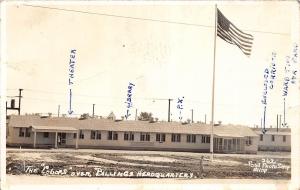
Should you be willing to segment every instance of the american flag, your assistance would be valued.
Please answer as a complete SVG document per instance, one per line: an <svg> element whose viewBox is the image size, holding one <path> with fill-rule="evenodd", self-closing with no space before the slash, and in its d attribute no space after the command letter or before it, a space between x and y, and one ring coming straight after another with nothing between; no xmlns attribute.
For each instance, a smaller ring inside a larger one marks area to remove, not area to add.
<svg viewBox="0 0 300 190"><path fill-rule="evenodd" d="M254 37L250 34L245 33L240 30L225 17L221 12L222 11L216 10L218 11L218 15L217 22L218 22L217 27L217 36L218 36L225 41L236 46L241 49L241 50L245 55L250 56L251 54L251 50L253 42Z"/></svg>

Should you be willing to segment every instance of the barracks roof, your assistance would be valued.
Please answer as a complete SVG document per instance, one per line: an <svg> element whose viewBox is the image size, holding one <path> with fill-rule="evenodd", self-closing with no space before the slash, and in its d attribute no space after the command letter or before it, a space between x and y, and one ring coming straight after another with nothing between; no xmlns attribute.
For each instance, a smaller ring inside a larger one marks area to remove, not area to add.
<svg viewBox="0 0 300 190"><path fill-rule="evenodd" d="M269 135L291 135L291 128L278 128L278 130L277 132L277 128L266 128L267 132L264 134ZM262 132L261 128L253 128L253 129L256 133L257 134L259 135L263 133Z"/></svg>
<svg viewBox="0 0 300 190"><path fill-rule="evenodd" d="M209 135L211 131L211 127L209 124L197 123L184 124L177 122L157 122L151 123L147 121L130 121L132 120L117 121L106 119L93 119L95 118L82 119L65 117L49 117L43 118L39 116L31 115L23 115L19 116L15 115L11 115L8 124L11 127L33 127L37 128L40 126L51 128L63 127L79 129L93 130L116 131L146 132L161 133L169 133L192 134L200 134ZM214 126L214 134L218 136L229 137L237 137L254 136L258 136L255 132L248 127L239 125L223 125L219 126Z"/></svg>

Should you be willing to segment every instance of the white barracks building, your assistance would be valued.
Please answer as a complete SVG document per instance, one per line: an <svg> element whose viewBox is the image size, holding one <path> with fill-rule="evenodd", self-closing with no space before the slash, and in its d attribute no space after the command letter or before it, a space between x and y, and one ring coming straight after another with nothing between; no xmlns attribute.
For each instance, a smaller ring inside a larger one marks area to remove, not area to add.
<svg viewBox="0 0 300 190"><path fill-rule="evenodd" d="M253 129L259 137L258 146L258 150L265 151L291 151L291 129L289 128L279 128L278 130L275 128L266 128L267 132L264 134L262 134L262 130L258 128L254 128L256 129Z"/></svg>
<svg viewBox="0 0 300 190"><path fill-rule="evenodd" d="M15 146L39 148L59 148L63 147L78 148L126 149L135 150L156 150L179 151L204 152L209 152L210 146L210 136L211 126L207 124L193 123L187 124L183 124L176 122L160 122L138 121L119 121L108 119L99 119L91 118L85 119L57 117L43 117L31 115L13 115L9 117L7 125L7 146ZM244 126L228 125L214 126L214 152L227 153L249 153L256 154L258 150L259 135L249 128Z"/></svg>

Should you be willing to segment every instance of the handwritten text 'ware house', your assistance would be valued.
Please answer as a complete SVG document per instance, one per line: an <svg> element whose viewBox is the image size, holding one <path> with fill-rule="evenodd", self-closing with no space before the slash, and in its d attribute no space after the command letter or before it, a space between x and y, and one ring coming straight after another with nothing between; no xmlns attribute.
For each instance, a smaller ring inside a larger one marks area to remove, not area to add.
<svg viewBox="0 0 300 190"><path fill-rule="evenodd" d="M288 94L289 83L294 84L296 83L297 67L298 50L298 46L299 45L295 44L293 49L292 56L293 57L287 56L286 59L285 72L285 76L283 84L283 93L282 95L285 99ZM294 64L291 64L292 63Z"/></svg>

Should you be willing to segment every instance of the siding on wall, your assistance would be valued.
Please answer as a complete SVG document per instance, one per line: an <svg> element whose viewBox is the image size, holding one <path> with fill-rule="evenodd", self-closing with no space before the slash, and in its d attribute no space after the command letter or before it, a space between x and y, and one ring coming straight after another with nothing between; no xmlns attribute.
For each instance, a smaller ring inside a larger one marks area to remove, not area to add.
<svg viewBox="0 0 300 190"><path fill-rule="evenodd" d="M286 135L286 142L283 142L283 135L266 134L264 135L263 136L263 141L260 141L259 139L258 146L259 150L263 150L278 151L282 150L285 151L290 151L291 149L291 137L290 135ZM275 137L275 141L272 141L272 135L276 136Z"/></svg>
<svg viewBox="0 0 300 190"><path fill-rule="evenodd" d="M140 132L134 132L134 141L124 141L124 132L118 132L118 140L108 140L108 131L101 131L101 139L91 139L91 130L83 130L84 139L80 139L78 135L78 144L79 148L112 148L135 149L172 150L189 151L187 150L203 152L208 152L210 148L210 143L201 143L202 135L196 135L196 143L188 143L186 140L188 134L181 134L181 142L171 142L171 134L167 133L165 137L165 142L156 142L156 133L150 133L150 141L140 141ZM33 145L33 131L29 138L19 137L19 132L18 128L12 128L10 135L8 139L8 144L26 144ZM43 133L37 133L37 139L36 143L38 148L42 144L49 144L54 146L55 142L55 133L49 133L49 138L44 138ZM248 146L245 146L246 153L256 153L259 137L252 137L252 145ZM74 133L66 133L66 147L75 147L76 138L74 138Z"/></svg>
<svg viewBox="0 0 300 190"><path fill-rule="evenodd" d="M196 135L196 143L187 143L186 140L186 134L181 134L181 142L171 142L171 134L166 134L166 141L161 143L156 141L156 133L150 133L150 141L140 141L140 133L138 132L134 132L134 141L125 141L124 138L124 132L119 132L118 135L118 140L109 140L107 139L108 133L108 131L101 131L101 140L97 139L90 139L90 130L83 130L85 138L83 139L79 139L79 149L81 145L82 146L98 146L105 147L105 146L109 147L113 146L124 147L141 147L164 148L176 148L197 149L209 149L209 143L201 143L201 135ZM73 135L69 134L67 134L67 144L70 145L74 145L76 139L73 139Z"/></svg>
<svg viewBox="0 0 300 190"><path fill-rule="evenodd" d="M181 142L171 142L171 134L166 134L165 142L156 142L156 133L150 133L150 141L140 141L140 132L134 132L134 141L124 141L124 132L118 132L118 140L107 140L108 135L108 131L101 131L101 139L90 139L91 130L83 130L84 135L84 139L78 139L79 149L80 146L87 147L110 147L114 146L119 147L140 147L157 148L157 149L161 148L188 149L192 149L209 150L210 144L208 143L201 143L201 135L196 135L196 143L190 143L186 142L186 134L181 134ZM18 128L14 128L8 141L8 144L33 144L34 138L34 133L32 132L30 137L19 137L19 132ZM36 144L37 146L42 144L47 145L55 145L55 133L49 133L49 138L44 138L44 134L42 132L38 132L36 136ZM74 137L74 133L66 133L66 146L70 147L71 146L75 146L76 139Z"/></svg>
<svg viewBox="0 0 300 190"><path fill-rule="evenodd" d="M248 153L256 153L257 151L258 144L259 138L260 137L252 137L252 144L248 146L246 144L245 147L245 152Z"/></svg>

